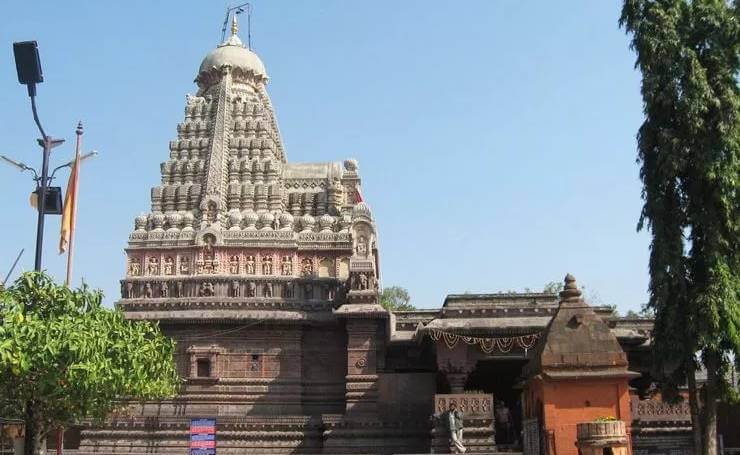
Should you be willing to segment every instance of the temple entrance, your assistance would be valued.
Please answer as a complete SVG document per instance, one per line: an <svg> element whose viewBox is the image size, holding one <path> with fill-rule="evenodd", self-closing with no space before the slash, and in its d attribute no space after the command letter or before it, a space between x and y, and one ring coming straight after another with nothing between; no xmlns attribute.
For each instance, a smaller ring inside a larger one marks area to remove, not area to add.
<svg viewBox="0 0 740 455"><path fill-rule="evenodd" d="M477 391L494 394L494 408L496 436L496 444L499 449L521 450L522 412L522 405L521 390L516 387L520 380L522 369L527 361L523 359L493 359L478 361L475 369L468 377L465 387L465 391Z"/></svg>

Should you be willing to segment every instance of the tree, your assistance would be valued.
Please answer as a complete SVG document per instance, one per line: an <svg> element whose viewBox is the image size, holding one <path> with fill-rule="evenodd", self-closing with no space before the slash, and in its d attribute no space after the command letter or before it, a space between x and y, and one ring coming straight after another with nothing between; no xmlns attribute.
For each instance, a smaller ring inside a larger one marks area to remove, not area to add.
<svg viewBox="0 0 740 455"><path fill-rule="evenodd" d="M122 399L153 399L175 395L180 381L173 360L174 342L162 334L153 323L126 321L120 311L102 307L102 294L85 286L75 290L55 284L51 278L43 273L24 273L11 287L0 291L0 416L24 419L31 447L25 453L36 453L42 449L45 438L50 431L87 419L101 419L110 414Z"/></svg>
<svg viewBox="0 0 740 455"><path fill-rule="evenodd" d="M738 190L740 171L740 94L737 77L740 66L740 3L723 0L625 0L619 24L631 35L631 47L637 54L636 66L642 73L642 95L645 118L637 135L644 203L637 229L647 227L651 234L649 268L650 276L648 308L655 311L654 350L655 366L668 387L688 379L696 453L716 454L716 402L730 394L724 375L730 365L732 356L740 354L740 197ZM702 400L697 399L694 374L701 363L708 372Z"/></svg>
<svg viewBox="0 0 740 455"><path fill-rule="evenodd" d="M544 285L542 293L546 293L557 294L563 289L563 285L561 281L550 281Z"/></svg>
<svg viewBox="0 0 740 455"><path fill-rule="evenodd" d="M380 295L380 304L386 309L390 311L411 311L416 310L416 307L410 304L410 297L408 292L405 288L398 286L390 286L383 289Z"/></svg>

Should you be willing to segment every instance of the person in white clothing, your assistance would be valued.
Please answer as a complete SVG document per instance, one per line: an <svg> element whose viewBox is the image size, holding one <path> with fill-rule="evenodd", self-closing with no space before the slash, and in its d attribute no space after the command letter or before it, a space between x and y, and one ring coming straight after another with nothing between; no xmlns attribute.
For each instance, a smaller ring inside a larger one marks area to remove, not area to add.
<svg viewBox="0 0 740 455"><path fill-rule="evenodd" d="M447 415L447 421L451 440L456 453L465 453L466 449L463 444L463 413L457 409L456 403L451 403Z"/></svg>

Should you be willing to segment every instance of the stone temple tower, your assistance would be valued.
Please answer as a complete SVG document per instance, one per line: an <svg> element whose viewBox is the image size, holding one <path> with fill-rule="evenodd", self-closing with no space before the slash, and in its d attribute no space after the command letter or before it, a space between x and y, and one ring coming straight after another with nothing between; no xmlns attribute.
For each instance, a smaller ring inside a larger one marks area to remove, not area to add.
<svg viewBox="0 0 740 455"><path fill-rule="evenodd" d="M127 247L127 271L118 305L129 319L158 321L164 332L177 341L177 366L185 382L180 396L170 401L131 405L124 420L109 427L83 430L80 453L182 453L188 443L187 426L191 417L217 418L220 452L237 453L348 451L348 444L362 444L362 437L381 438L384 432L371 429L377 418L377 370L387 329L388 313L378 305L378 258L376 228L369 208L361 199L357 161L301 164L288 162L272 105L266 90L268 75L260 58L240 42L234 21L231 36L202 59L196 78L197 94L187 97L184 121L177 126L177 138L169 143L169 156L161 165L161 183L151 189L151 212L137 217Z"/></svg>

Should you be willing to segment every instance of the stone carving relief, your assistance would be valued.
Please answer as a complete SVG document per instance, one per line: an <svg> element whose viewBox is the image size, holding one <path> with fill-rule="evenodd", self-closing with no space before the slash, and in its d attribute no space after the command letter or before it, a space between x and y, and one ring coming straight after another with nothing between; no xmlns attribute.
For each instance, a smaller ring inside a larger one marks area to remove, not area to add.
<svg viewBox="0 0 740 455"><path fill-rule="evenodd" d="M289 256L285 256L282 258L281 269L281 274L284 276L288 276L292 275L292 258Z"/></svg>
<svg viewBox="0 0 740 455"><path fill-rule="evenodd" d="M166 298L169 297L169 287L167 282L164 282L160 283L160 294L162 298Z"/></svg>
<svg viewBox="0 0 740 455"><path fill-rule="evenodd" d="M237 255L233 255L230 257L229 264L229 270L230 274L239 274L239 258Z"/></svg>
<svg viewBox="0 0 740 455"><path fill-rule="evenodd" d="M141 264L139 259L137 258L131 258L129 264L129 275L132 276L139 276L141 273Z"/></svg>
<svg viewBox="0 0 740 455"><path fill-rule="evenodd" d="M176 297L183 297L183 283L180 281L179 280L176 284Z"/></svg>
<svg viewBox="0 0 740 455"><path fill-rule="evenodd" d="M129 282L126 282L125 285L125 297L128 298L132 298L134 297L133 288L133 283Z"/></svg>
<svg viewBox="0 0 740 455"><path fill-rule="evenodd" d="M231 283L230 291L230 295L233 297L240 297L240 285L238 280L233 280Z"/></svg>
<svg viewBox="0 0 740 455"><path fill-rule="evenodd" d="M150 257L148 261L147 268L147 274L150 275L158 275L159 273L159 262L158 258L154 257Z"/></svg>
<svg viewBox="0 0 740 455"><path fill-rule="evenodd" d="M265 275L272 275L273 271L273 266L272 257L267 256L269 257L263 257L262 260L262 274Z"/></svg>
<svg viewBox="0 0 740 455"><path fill-rule="evenodd" d="M365 257L367 257L369 249L369 245L367 237L363 235L361 235L358 240L357 243L355 250L358 256Z"/></svg>
<svg viewBox="0 0 740 455"><path fill-rule="evenodd" d="M361 273L354 274L352 278L352 290L368 290L373 288L374 284L374 279L370 273L364 272L359 272Z"/></svg>
<svg viewBox="0 0 740 455"><path fill-rule="evenodd" d="M167 275L173 275L174 273L174 261L172 257L167 257L164 262L164 274Z"/></svg>
<svg viewBox="0 0 740 455"><path fill-rule="evenodd" d="M215 288L213 283L209 282L202 282L201 285L199 293L201 297L211 297L215 295Z"/></svg>
<svg viewBox="0 0 740 455"><path fill-rule="evenodd" d="M249 282L247 285L247 297L256 297L256 284L253 282Z"/></svg>
<svg viewBox="0 0 740 455"><path fill-rule="evenodd" d="M182 257L180 260L180 274L185 275L189 274L190 272L190 259L187 257Z"/></svg>
<svg viewBox="0 0 740 455"><path fill-rule="evenodd" d="M218 259L217 261L214 247L216 240L215 236L212 234L207 234L203 236L204 247L203 245L202 255L203 259L197 263L198 274L215 274L218 270Z"/></svg>
<svg viewBox="0 0 740 455"><path fill-rule="evenodd" d="M304 276L310 276L314 274L314 269L313 260L309 258L304 258L301 263L301 274Z"/></svg>
<svg viewBox="0 0 740 455"><path fill-rule="evenodd" d="M286 298L293 298L294 294L294 283L290 281L287 281L283 286L283 297Z"/></svg>
<svg viewBox="0 0 740 455"><path fill-rule="evenodd" d="M263 296L266 297L271 298L273 295L273 287L272 283L265 283L263 289Z"/></svg>
<svg viewBox="0 0 740 455"><path fill-rule="evenodd" d="M153 296L153 291L150 283L146 283L144 287L144 297L147 298L152 298Z"/></svg>
<svg viewBox="0 0 740 455"><path fill-rule="evenodd" d="M246 270L247 274L254 275L256 272L256 264L254 256L248 256L246 260Z"/></svg>
<svg viewBox="0 0 740 455"><path fill-rule="evenodd" d="M305 283L303 287L304 291L304 298L309 299L313 299L313 285L309 283Z"/></svg>
<svg viewBox="0 0 740 455"><path fill-rule="evenodd" d="M217 205L215 201L212 201L207 204L206 209L204 215L204 220L210 223L215 223L217 219L218 209Z"/></svg>

